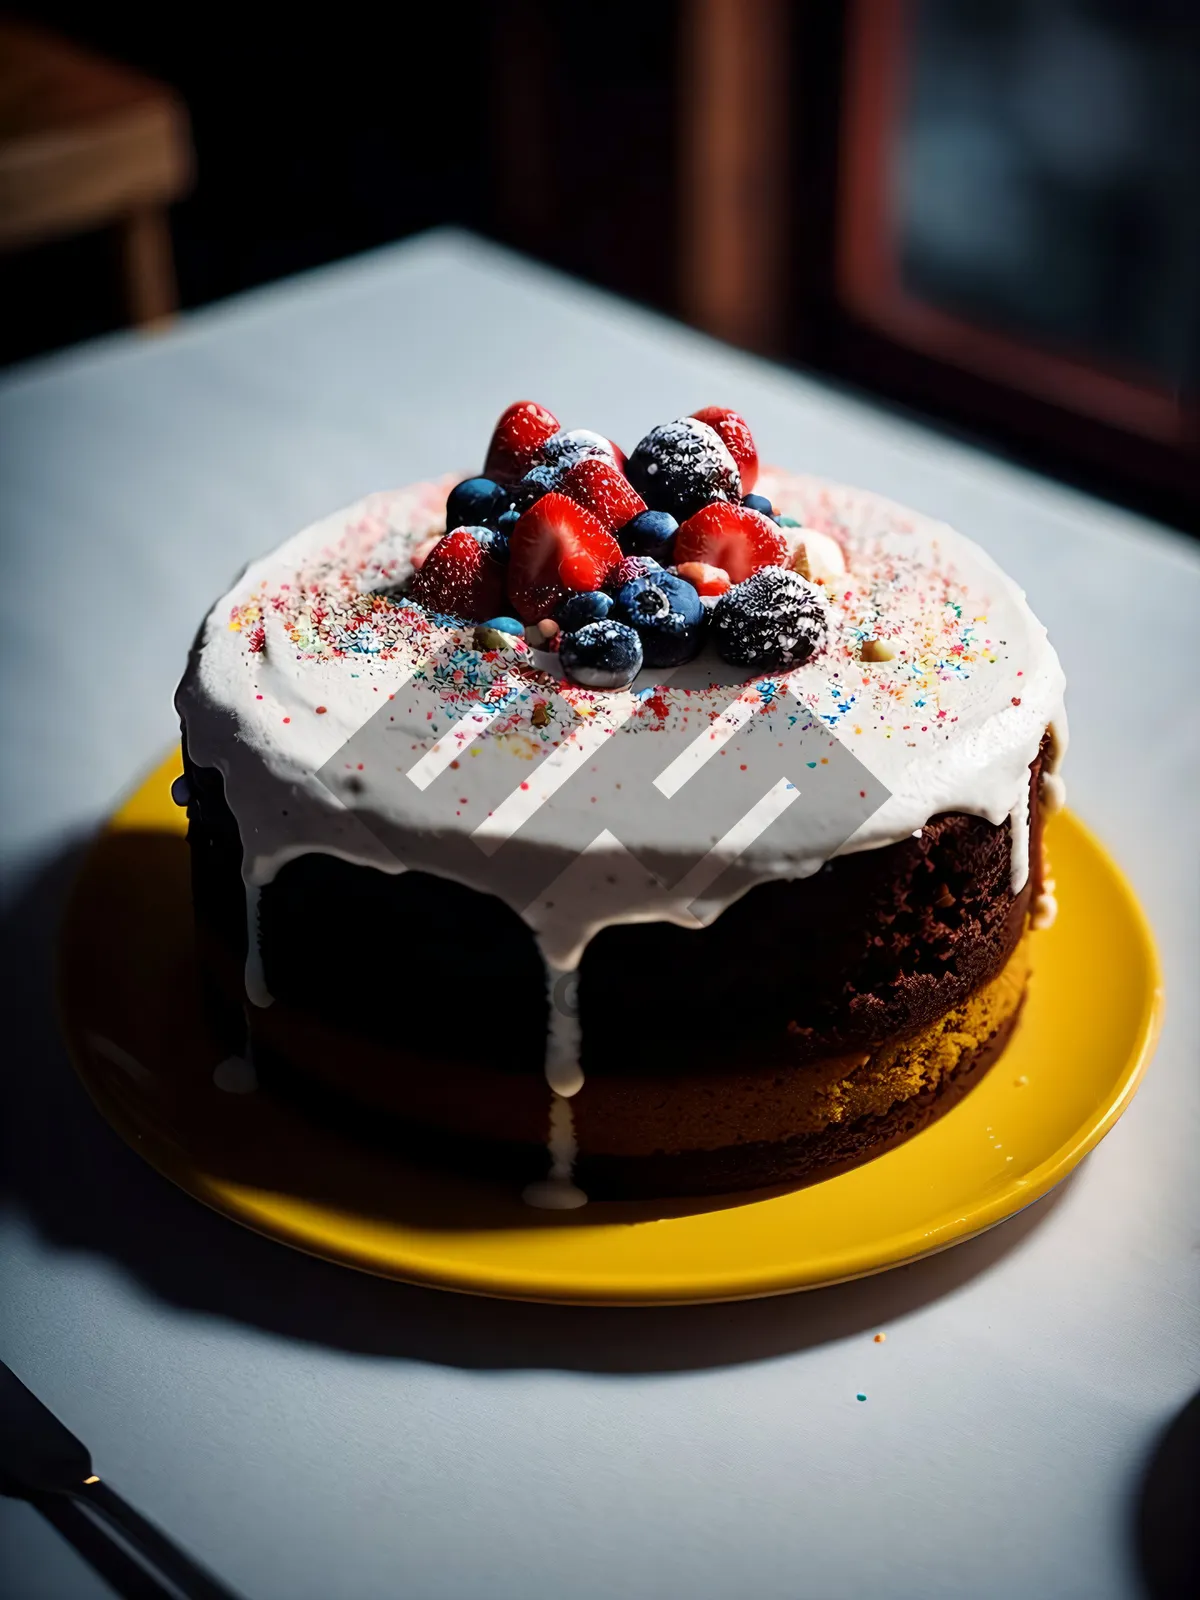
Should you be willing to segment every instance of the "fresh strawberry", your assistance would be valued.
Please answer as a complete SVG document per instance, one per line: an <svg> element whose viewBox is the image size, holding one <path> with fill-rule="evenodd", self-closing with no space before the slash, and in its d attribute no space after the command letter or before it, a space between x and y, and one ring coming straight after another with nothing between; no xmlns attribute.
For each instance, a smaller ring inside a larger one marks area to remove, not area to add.
<svg viewBox="0 0 1200 1600"><path fill-rule="evenodd" d="M618 470L623 473L625 472L627 457L618 444L610 438L609 443L612 449L614 462Z"/></svg>
<svg viewBox="0 0 1200 1600"><path fill-rule="evenodd" d="M559 485L560 491L594 514L607 530L614 533L646 508L644 502L621 472L603 458L591 457L579 461L565 474Z"/></svg>
<svg viewBox="0 0 1200 1600"><path fill-rule="evenodd" d="M700 596L719 596L732 586L729 575L723 568L696 561L690 561L674 568L678 576L691 584Z"/></svg>
<svg viewBox="0 0 1200 1600"><path fill-rule="evenodd" d="M546 408L532 401L521 401L510 405L500 417L490 442L484 468L484 475L496 481L509 482L519 479L538 462L541 444L560 430L560 423Z"/></svg>
<svg viewBox="0 0 1200 1600"><path fill-rule="evenodd" d="M522 516L511 533L508 572L508 595L519 619L530 624L549 616L570 591L598 590L608 571L623 559L619 545L595 515L562 493L553 491L541 497Z"/></svg>
<svg viewBox="0 0 1200 1600"><path fill-rule="evenodd" d="M743 494L751 492L759 475L759 459L756 445L748 425L739 414L727 408L711 406L692 414L694 418L705 423L715 431L724 443L738 466Z"/></svg>
<svg viewBox="0 0 1200 1600"><path fill-rule="evenodd" d="M676 537L674 552L676 567L695 562L723 568L732 584L739 584L763 566L785 565L787 558L787 544L781 529L763 514L743 506L715 501L698 511L682 525Z"/></svg>
<svg viewBox="0 0 1200 1600"><path fill-rule="evenodd" d="M504 611L504 569L485 552L468 529L459 529L438 540L412 578L409 591L410 598L432 611L468 620L479 621L499 615Z"/></svg>

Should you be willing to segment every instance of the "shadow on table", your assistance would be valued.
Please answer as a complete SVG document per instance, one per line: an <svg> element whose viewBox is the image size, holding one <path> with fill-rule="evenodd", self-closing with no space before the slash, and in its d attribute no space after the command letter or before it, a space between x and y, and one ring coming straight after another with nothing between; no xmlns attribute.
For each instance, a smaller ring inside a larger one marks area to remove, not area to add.
<svg viewBox="0 0 1200 1600"><path fill-rule="evenodd" d="M1155 1444L1142 1477L1135 1510L1134 1543L1137 1562L1149 1600L1180 1600L1200 1594L1200 1524L1196 1515L1200 1502L1200 1393L1196 1394L1169 1424Z"/></svg>
<svg viewBox="0 0 1200 1600"><path fill-rule="evenodd" d="M1019 1246L1059 1202L1070 1182L986 1234L935 1257L874 1277L817 1291L751 1302L676 1308L578 1308L491 1301L410 1287L338 1268L257 1236L198 1204L143 1163L102 1120L74 1075L58 1032L53 995L53 942L65 899L87 848L79 845L60 856L32 884L0 925L0 965L14 997L3 1059L3 1187L51 1246L105 1255L168 1304L229 1318L279 1335L345 1350L475 1368L543 1367L612 1372L691 1370L761 1360L888 1325L963 1286Z"/></svg>

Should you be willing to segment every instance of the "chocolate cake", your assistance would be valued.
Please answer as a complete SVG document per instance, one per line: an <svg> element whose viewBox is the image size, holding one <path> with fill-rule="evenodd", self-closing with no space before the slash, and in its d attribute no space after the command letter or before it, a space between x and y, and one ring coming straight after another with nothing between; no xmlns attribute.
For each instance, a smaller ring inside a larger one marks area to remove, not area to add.
<svg viewBox="0 0 1200 1600"><path fill-rule="evenodd" d="M570 1205L592 1198L729 1192L815 1180L908 1138L970 1090L1016 1027L1039 929L1054 913L1042 853L1042 818L1061 803L1062 672L1022 594L978 548L949 528L866 492L759 468L743 419L716 407L652 430L627 460L603 435L562 429L544 408L521 402L502 417L481 476L377 495L309 529L250 567L201 628L179 695L197 929L211 1010L232 1048L250 1050L263 1087L402 1154L520 1183L533 1204Z"/></svg>

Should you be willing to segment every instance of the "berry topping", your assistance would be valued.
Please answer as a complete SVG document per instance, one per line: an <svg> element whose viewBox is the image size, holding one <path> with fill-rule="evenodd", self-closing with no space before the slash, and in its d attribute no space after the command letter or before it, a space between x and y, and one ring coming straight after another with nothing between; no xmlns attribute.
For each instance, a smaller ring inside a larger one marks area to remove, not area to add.
<svg viewBox="0 0 1200 1600"><path fill-rule="evenodd" d="M694 416L712 428L722 440L738 467L743 492L751 492L758 477L759 463L757 448L748 425L739 414L727 408L712 406L698 411Z"/></svg>
<svg viewBox="0 0 1200 1600"><path fill-rule="evenodd" d="M827 619L821 592L795 572L768 566L724 593L713 610L711 625L719 654L731 664L764 670L798 666L809 659L826 641Z"/></svg>
<svg viewBox="0 0 1200 1600"><path fill-rule="evenodd" d="M549 616L570 591L590 591L600 588L607 574L621 559L620 547L594 515L564 495L554 492L542 496L523 514L511 536L508 575L508 595L518 616L531 623Z"/></svg>
<svg viewBox="0 0 1200 1600"><path fill-rule="evenodd" d="M631 482L652 509L668 511L681 522L713 500L740 500L742 489L736 462L716 432L703 421L687 417L656 427L641 440L628 460L627 471Z"/></svg>
<svg viewBox="0 0 1200 1600"><path fill-rule="evenodd" d="M625 688L634 680L641 668L643 659L642 645L638 635L632 628L610 619L588 623L577 631L566 633L561 637L560 660L564 671L575 682L588 687L612 690Z"/></svg>
<svg viewBox="0 0 1200 1600"><path fill-rule="evenodd" d="M520 638L524 636L524 626L519 620L513 617L500 615L486 619L482 626L496 631L500 633Z"/></svg>
<svg viewBox="0 0 1200 1600"><path fill-rule="evenodd" d="M627 458L620 446L610 439L608 442L610 446L614 463L618 470L624 474L626 472Z"/></svg>
<svg viewBox="0 0 1200 1600"><path fill-rule="evenodd" d="M559 431L559 422L547 409L532 401L519 401L508 407L497 423L487 454L484 471L489 478L502 481L517 480L541 459L541 448L544 442Z"/></svg>
<svg viewBox="0 0 1200 1600"><path fill-rule="evenodd" d="M511 510L515 510L519 515L529 508L545 491L541 485L523 479L515 484L508 486L508 505Z"/></svg>
<svg viewBox="0 0 1200 1600"><path fill-rule="evenodd" d="M533 485L544 492L558 488L568 471L580 461L591 458L602 459L615 467L612 444L605 437L585 429L557 432L542 444L538 462L525 474L524 483Z"/></svg>
<svg viewBox="0 0 1200 1600"><path fill-rule="evenodd" d="M750 493L743 496L742 504L748 508L759 512L769 517L775 517L774 508L769 498L756 494Z"/></svg>
<svg viewBox="0 0 1200 1600"><path fill-rule="evenodd" d="M603 586L610 595L615 595L624 584L644 574L661 570L661 563L649 556L627 556L617 566L610 571Z"/></svg>
<svg viewBox="0 0 1200 1600"><path fill-rule="evenodd" d="M510 557L509 540L506 534L487 528L476 527L469 530L484 550L496 561L503 565L507 564Z"/></svg>
<svg viewBox="0 0 1200 1600"><path fill-rule="evenodd" d="M707 614L694 587L683 578L663 570L634 578L622 586L615 599L613 617L635 629L641 639L643 658L647 665L657 667L676 666L693 658L701 647Z"/></svg>
<svg viewBox="0 0 1200 1600"><path fill-rule="evenodd" d="M500 611L504 602L504 571L486 552L476 536L489 530L460 528L439 539L411 580L410 598L432 611L468 620L477 620Z"/></svg>
<svg viewBox="0 0 1200 1600"><path fill-rule="evenodd" d="M608 531L614 532L645 511L644 503L625 477L610 460L590 456L576 462L562 477L559 490L593 513Z"/></svg>
<svg viewBox="0 0 1200 1600"><path fill-rule="evenodd" d="M835 583L845 575L847 568L841 545L829 534L816 530L802 528L797 530L787 530L784 537L788 540L791 568L813 583L828 584Z"/></svg>
<svg viewBox="0 0 1200 1600"><path fill-rule="evenodd" d="M670 513L662 511L643 510L619 529L618 539L623 550L630 555L643 555L652 557L664 565L671 560L678 523Z"/></svg>
<svg viewBox="0 0 1200 1600"><path fill-rule="evenodd" d="M446 512L446 527L448 531L465 526L477 526L493 524L509 503L507 492L500 484L487 477L472 477L456 485L449 495Z"/></svg>
<svg viewBox="0 0 1200 1600"><path fill-rule="evenodd" d="M613 605L612 597L606 593L598 590L572 594L559 605L553 619L563 632L575 631L590 622L602 620L609 615Z"/></svg>
<svg viewBox="0 0 1200 1600"><path fill-rule="evenodd" d="M678 576L690 583L701 597L715 597L725 592L730 586L729 574L722 568L700 562L687 562L674 568Z"/></svg>
<svg viewBox="0 0 1200 1600"><path fill-rule="evenodd" d="M520 518L523 511L513 508L501 513L496 524L498 532L506 538L510 538L512 532Z"/></svg>
<svg viewBox="0 0 1200 1600"><path fill-rule="evenodd" d="M699 562L723 568L733 584L738 584L762 567L785 564L787 557L787 544L781 530L760 512L741 506L714 503L697 512L679 529L674 550L676 565Z"/></svg>

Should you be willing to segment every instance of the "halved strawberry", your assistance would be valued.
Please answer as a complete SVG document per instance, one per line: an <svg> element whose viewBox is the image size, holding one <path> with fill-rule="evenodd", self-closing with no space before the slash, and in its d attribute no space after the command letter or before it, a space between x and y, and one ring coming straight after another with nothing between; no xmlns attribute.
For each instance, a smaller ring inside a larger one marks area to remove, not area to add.
<svg viewBox="0 0 1200 1600"><path fill-rule="evenodd" d="M732 584L738 584L762 567L786 564L788 549L782 530L763 514L743 506L714 501L697 512L683 524L676 537L673 556L677 567L694 562L723 568Z"/></svg>
<svg viewBox="0 0 1200 1600"><path fill-rule="evenodd" d="M627 457L619 445L611 439L608 441L611 446L613 453L613 457L617 468L621 473L625 472Z"/></svg>
<svg viewBox="0 0 1200 1600"><path fill-rule="evenodd" d="M603 458L589 457L579 461L564 475L558 487L560 491L593 513L607 530L614 533L647 507L624 475Z"/></svg>
<svg viewBox="0 0 1200 1600"><path fill-rule="evenodd" d="M696 561L690 561L674 568L677 575L691 584L701 596L719 596L731 587L731 581L729 575L723 568Z"/></svg>
<svg viewBox="0 0 1200 1600"><path fill-rule="evenodd" d="M500 417L490 442L484 468L484 475L496 481L508 482L518 480L538 461L540 448L544 441L560 430L560 423L546 408L532 401L521 401L510 405Z"/></svg>
<svg viewBox="0 0 1200 1600"><path fill-rule="evenodd" d="M727 408L711 406L692 414L694 418L705 423L715 431L726 446L738 466L743 494L751 493L759 473L759 459L756 445L748 425L738 413Z"/></svg>
<svg viewBox="0 0 1200 1600"><path fill-rule="evenodd" d="M467 620L480 621L499 615L504 611L504 569L486 553L468 528L455 531L438 540L418 570L413 573L409 590L410 598L431 610Z"/></svg>
<svg viewBox="0 0 1200 1600"><path fill-rule="evenodd" d="M542 496L520 518L510 536L510 557L507 573L509 598L517 616L526 623L535 623L551 614L568 592L598 590L608 571L623 559L620 546L595 515L562 493L554 491Z"/></svg>

